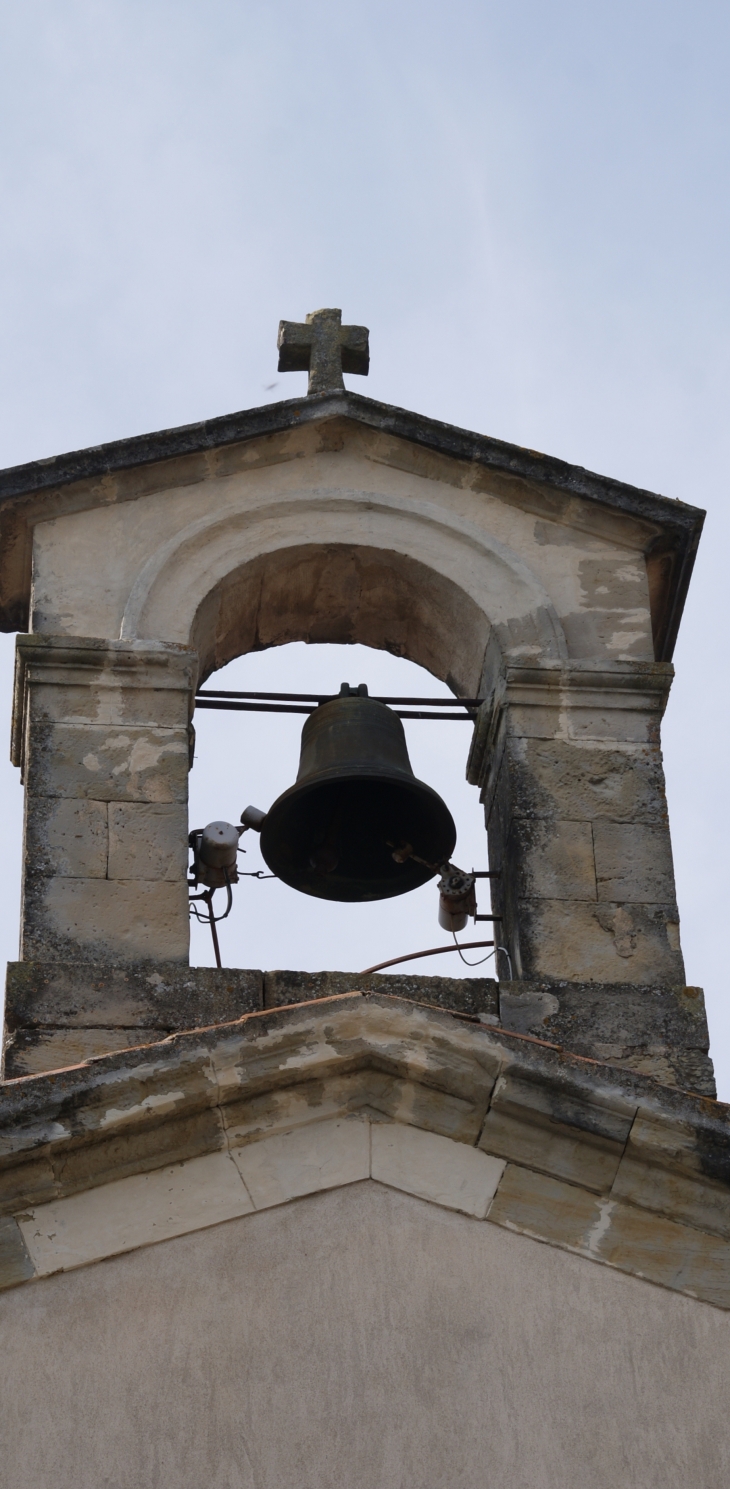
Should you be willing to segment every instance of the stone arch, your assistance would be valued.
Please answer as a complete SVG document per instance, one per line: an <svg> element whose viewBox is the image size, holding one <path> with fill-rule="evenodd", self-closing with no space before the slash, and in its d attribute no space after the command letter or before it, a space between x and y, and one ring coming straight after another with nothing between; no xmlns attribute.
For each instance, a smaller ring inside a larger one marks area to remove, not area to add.
<svg viewBox="0 0 730 1489"><path fill-rule="evenodd" d="M246 509L210 514L192 522L148 559L129 594L121 630L122 639L156 639L193 646L199 653L201 678L241 653L295 640L360 642L418 662L462 694L477 690L490 641L505 656L558 660L568 654L562 628L548 595L529 567L508 548L463 519L423 501L408 501L374 492L305 490Z"/></svg>

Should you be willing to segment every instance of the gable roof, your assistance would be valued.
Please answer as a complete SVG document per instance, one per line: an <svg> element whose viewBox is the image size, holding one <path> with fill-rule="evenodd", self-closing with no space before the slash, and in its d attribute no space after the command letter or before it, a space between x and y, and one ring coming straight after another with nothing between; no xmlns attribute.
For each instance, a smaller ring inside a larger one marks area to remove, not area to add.
<svg viewBox="0 0 730 1489"><path fill-rule="evenodd" d="M152 465L275 434L332 418L346 419L457 461L479 466L612 510L651 527L645 553L649 567L656 660L671 659L705 515L703 510L591 472L558 459L345 391L288 400L192 424L96 446L0 471L0 629L11 631L28 627L32 524L56 513L44 510L43 497L80 482L89 482L122 471ZM90 491L86 506L102 505L103 497Z"/></svg>

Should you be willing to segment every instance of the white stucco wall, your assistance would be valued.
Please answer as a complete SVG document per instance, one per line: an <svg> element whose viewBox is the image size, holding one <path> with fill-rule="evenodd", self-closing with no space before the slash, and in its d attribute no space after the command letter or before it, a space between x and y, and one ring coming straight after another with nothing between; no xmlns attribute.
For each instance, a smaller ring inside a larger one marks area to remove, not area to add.
<svg viewBox="0 0 730 1489"><path fill-rule="evenodd" d="M589 1489L720 1489L730 1474L726 1382L730 1319L725 1312L365 1180L7 1292L0 1300L3 1483L46 1489L337 1489Z"/></svg>

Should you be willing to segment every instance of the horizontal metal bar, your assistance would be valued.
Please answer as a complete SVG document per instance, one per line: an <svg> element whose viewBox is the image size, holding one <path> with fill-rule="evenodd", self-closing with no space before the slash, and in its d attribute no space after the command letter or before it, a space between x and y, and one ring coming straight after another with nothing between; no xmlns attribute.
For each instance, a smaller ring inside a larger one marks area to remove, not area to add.
<svg viewBox="0 0 730 1489"><path fill-rule="evenodd" d="M198 691L197 698L210 698L235 699L276 702L311 703L318 705L342 695L336 694L321 695L303 693L230 691L210 688ZM373 696L372 700L389 705L397 704L409 706L448 707L460 706L467 707L478 707L485 700L476 698L441 698Z"/></svg>
<svg viewBox="0 0 730 1489"><path fill-rule="evenodd" d="M315 706L284 704L244 702L211 698L206 695L198 695L195 700L196 708L236 711L246 711L311 715L315 710Z"/></svg>
<svg viewBox="0 0 730 1489"><path fill-rule="evenodd" d="M423 705L432 706L437 705L442 707L460 705L467 707L479 707L485 700L477 698L421 698L376 696L375 700L389 705L393 704L410 705Z"/></svg>
<svg viewBox="0 0 730 1489"><path fill-rule="evenodd" d="M222 690L213 688L199 691L196 697L217 697L231 699L244 699L268 701L310 702L316 705L330 700L334 695L319 695L303 693L247 692Z"/></svg>
<svg viewBox="0 0 730 1489"><path fill-rule="evenodd" d="M218 698L205 694L197 694L195 702L197 708L236 711L245 711L311 715L315 711L316 705L239 701L228 698ZM416 719L452 720L474 722L473 716L468 712L458 713L393 710L397 717L405 720Z"/></svg>

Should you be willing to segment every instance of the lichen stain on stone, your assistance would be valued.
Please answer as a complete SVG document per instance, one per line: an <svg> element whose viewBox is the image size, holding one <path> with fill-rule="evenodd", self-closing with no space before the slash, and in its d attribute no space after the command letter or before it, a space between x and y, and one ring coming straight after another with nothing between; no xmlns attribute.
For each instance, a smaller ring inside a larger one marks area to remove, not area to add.
<svg viewBox="0 0 730 1489"><path fill-rule="evenodd" d="M130 774L134 775L146 770L155 768L163 757L171 753L176 754L184 753L184 745L180 742L167 742L157 745L146 739L141 739L134 742L129 761Z"/></svg>
<svg viewBox="0 0 730 1489"><path fill-rule="evenodd" d="M125 1109L109 1108L100 1119L98 1125L100 1129L121 1124L128 1121L133 1120L141 1114L154 1111L159 1112L171 1110L179 1100L185 1100L185 1091L180 1090L156 1095L151 1093L135 1106Z"/></svg>
<svg viewBox="0 0 730 1489"><path fill-rule="evenodd" d="M616 1207L616 1201L608 1200L600 1203L598 1217L584 1235L582 1243L592 1255L600 1254L601 1244L610 1230L612 1215Z"/></svg>

